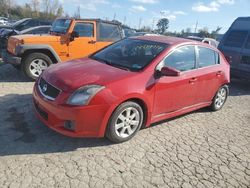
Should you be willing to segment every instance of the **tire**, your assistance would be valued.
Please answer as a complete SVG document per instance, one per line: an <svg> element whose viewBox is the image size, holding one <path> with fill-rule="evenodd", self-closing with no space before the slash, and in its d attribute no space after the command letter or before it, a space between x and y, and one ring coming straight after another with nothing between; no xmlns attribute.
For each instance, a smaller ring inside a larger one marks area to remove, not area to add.
<svg viewBox="0 0 250 188"><path fill-rule="evenodd" d="M216 93L213 99L211 106L210 106L212 111L217 111L221 109L224 105L227 99L229 92L228 86L227 85L223 85L225 86L220 87Z"/></svg>
<svg viewBox="0 0 250 188"><path fill-rule="evenodd" d="M143 123L144 114L142 109L140 105L134 102L130 101L122 103L116 110L115 110L110 119L109 122L106 132L106 137L111 141L115 143L119 143L127 141L131 139L140 129Z"/></svg>
<svg viewBox="0 0 250 188"><path fill-rule="evenodd" d="M30 78L32 80L36 80L42 72L44 70L50 66L53 62L52 61L46 54L42 53L31 53L24 58L22 62L22 70L26 76Z"/></svg>

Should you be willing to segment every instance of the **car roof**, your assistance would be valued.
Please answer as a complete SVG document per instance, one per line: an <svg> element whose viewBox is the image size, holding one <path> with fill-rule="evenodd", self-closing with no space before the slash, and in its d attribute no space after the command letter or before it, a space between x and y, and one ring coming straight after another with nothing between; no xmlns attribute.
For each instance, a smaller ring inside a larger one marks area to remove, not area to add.
<svg viewBox="0 0 250 188"><path fill-rule="evenodd" d="M160 35L158 36L153 35L150 35L146 36L142 36L130 37L136 39L152 41L156 42L163 43L171 45L176 45L182 43L191 43L195 44L196 42L192 40L183 38L167 36Z"/></svg>
<svg viewBox="0 0 250 188"><path fill-rule="evenodd" d="M82 19L72 18L67 18L63 17L61 18L56 18L59 19L66 19L80 21L93 21L105 23L117 25L122 25L120 23L112 21L105 20L97 18L86 18Z"/></svg>
<svg viewBox="0 0 250 188"><path fill-rule="evenodd" d="M51 28L51 25L41 25L43 26L38 26L29 28L21 31L20 33L24 33L28 32L32 30L46 28Z"/></svg>

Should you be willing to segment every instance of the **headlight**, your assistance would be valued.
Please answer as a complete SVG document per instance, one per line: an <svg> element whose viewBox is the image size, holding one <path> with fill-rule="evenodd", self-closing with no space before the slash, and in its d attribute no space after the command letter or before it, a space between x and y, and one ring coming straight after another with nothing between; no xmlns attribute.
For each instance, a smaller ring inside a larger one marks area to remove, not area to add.
<svg viewBox="0 0 250 188"><path fill-rule="evenodd" d="M81 87L74 92L69 98L67 101L67 104L73 105L77 105L79 106L83 105L87 105L92 98L100 91L106 87L99 85L88 85L86 86Z"/></svg>

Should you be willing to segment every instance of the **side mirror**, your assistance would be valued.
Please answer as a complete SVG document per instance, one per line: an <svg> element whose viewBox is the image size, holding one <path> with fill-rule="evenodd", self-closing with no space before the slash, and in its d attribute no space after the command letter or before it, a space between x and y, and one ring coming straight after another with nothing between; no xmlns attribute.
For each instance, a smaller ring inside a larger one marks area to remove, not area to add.
<svg viewBox="0 0 250 188"><path fill-rule="evenodd" d="M79 33L77 31L73 31L70 36L70 41L74 41L75 38L79 38Z"/></svg>
<svg viewBox="0 0 250 188"><path fill-rule="evenodd" d="M180 76L180 71L177 70L172 68L167 67L163 67L160 72L161 72L161 75L166 76L171 76L176 77Z"/></svg>

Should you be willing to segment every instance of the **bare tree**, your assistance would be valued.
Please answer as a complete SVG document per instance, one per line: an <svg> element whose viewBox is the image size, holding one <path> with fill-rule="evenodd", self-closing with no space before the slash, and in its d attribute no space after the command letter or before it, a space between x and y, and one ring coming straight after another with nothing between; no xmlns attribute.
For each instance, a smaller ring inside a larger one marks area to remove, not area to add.
<svg viewBox="0 0 250 188"><path fill-rule="evenodd" d="M39 17L40 7L40 1L38 0L31 0L30 4L32 9L34 12L36 17Z"/></svg>

